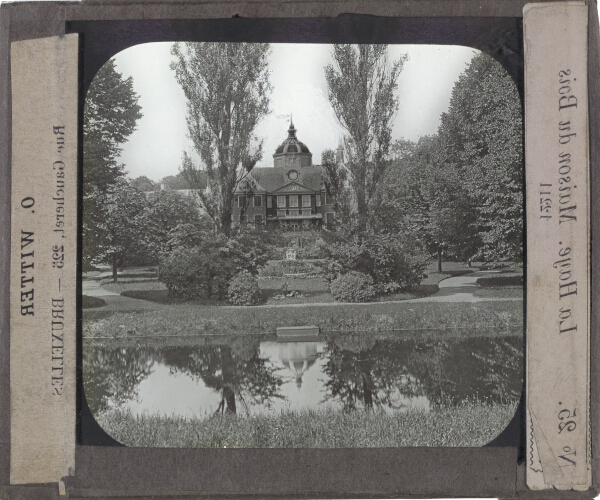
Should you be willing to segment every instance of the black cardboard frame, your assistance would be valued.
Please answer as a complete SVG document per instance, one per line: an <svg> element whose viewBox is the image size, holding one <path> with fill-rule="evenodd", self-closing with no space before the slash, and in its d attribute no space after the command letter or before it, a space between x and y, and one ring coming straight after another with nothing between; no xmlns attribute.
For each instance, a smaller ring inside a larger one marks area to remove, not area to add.
<svg viewBox="0 0 600 500"><path fill-rule="evenodd" d="M82 85L86 88L93 75L91 61L121 51L132 40L159 41L156 36L169 36L163 40L189 39L184 28L173 34L174 19L218 19L222 21L199 21L218 26L210 36L219 41L226 34L254 42L252 25L263 23L260 36L269 35L269 41L318 42L331 43L331 33L359 42L412 43L449 43L473 46L499 58L521 87L522 78L520 32L506 36L522 16L523 1L504 0L499 2L434 0L402 0L398 1L346 2L147 3L28 3L4 4L0 10L0 116L4 117L0 133L0 305L0 400L0 483L3 487L3 498L57 498L58 485L9 486L10 425L9 382L9 299L11 106L10 101L10 41L14 41L84 31L84 41ZM75 477L65 478L69 498L143 497L162 498L185 497L301 497L322 498L345 497L444 497L461 496L519 498L594 498L598 484L598 460L593 460L594 489L585 492L529 491L525 485L525 464L517 465L517 447L451 448L346 449L330 450L293 449L227 450L132 448L77 445ZM591 0L588 59L589 77L591 180L592 200L600 199L600 183L596 182L600 117L600 93L597 4ZM599 280L595 271L592 277L592 382L598 378L597 303ZM595 457L600 449L598 418L592 418L592 453ZM598 390L592 383L592 415L598 415ZM377 15L378 19L360 16L363 28L357 28L353 17L339 14ZM598 206L592 202L592 232L598 221ZM592 263L597 262L600 246L592 239ZM94 30L105 42L93 45ZM105 55L90 54L96 48ZM277 28L267 32L269 22ZM178 21L181 27L192 21Z"/></svg>

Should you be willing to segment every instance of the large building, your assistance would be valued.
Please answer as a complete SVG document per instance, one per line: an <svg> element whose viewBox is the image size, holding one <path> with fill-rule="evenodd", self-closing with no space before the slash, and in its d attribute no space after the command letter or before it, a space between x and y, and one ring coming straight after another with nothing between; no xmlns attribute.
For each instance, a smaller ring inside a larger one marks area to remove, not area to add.
<svg viewBox="0 0 600 500"><path fill-rule="evenodd" d="M235 194L235 202L233 212L233 221L235 225L247 223L256 224L265 224L269 227L285 230L318 229L329 226L333 223L334 215L332 201L325 189L322 166L312 164L312 154L306 145L297 139L296 132L293 122L289 123L288 136L273 155L273 167L254 168L248 176L238 184Z"/></svg>

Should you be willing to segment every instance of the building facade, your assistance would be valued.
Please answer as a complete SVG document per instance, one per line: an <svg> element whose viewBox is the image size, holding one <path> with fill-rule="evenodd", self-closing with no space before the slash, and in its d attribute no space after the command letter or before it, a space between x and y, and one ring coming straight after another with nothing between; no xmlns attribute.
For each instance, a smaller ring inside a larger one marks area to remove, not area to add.
<svg viewBox="0 0 600 500"><path fill-rule="evenodd" d="M297 139L297 131L290 121L288 136L273 155L273 167L255 168L237 186L233 211L233 225L246 224L263 224L270 228L285 230L305 230L326 228L332 225L335 217L332 201L326 191L324 183L323 168L312 163L312 154L306 145Z"/></svg>

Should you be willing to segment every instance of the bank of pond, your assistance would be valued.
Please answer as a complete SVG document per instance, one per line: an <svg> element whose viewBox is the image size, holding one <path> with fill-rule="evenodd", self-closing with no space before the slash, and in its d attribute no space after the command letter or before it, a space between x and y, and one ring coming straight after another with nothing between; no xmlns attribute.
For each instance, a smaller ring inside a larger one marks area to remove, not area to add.
<svg viewBox="0 0 600 500"><path fill-rule="evenodd" d="M503 335L458 337L438 332L437 337L400 339L392 335L352 332L324 334L317 340L301 342L278 342L274 335L214 335L179 343L175 341L143 342L132 339L83 341L83 378L86 403L99 424L113 439L130 446L225 447L324 447L437 446L481 446L498 436L514 416L523 387L523 330L507 332Z"/></svg>
<svg viewBox="0 0 600 500"><path fill-rule="evenodd" d="M518 300L503 300L497 301L464 303L442 302L399 302L360 304L306 304L279 306L239 307L208 306L200 307L185 304L128 312L105 310L90 310L83 313L83 338L111 338L180 336L201 336L209 334L255 334L274 333L278 327L300 326L309 324L319 327L321 331L356 332L414 332L415 338L420 338L423 331L430 329L474 331L476 335L504 335L506 331L523 328L523 302Z"/></svg>

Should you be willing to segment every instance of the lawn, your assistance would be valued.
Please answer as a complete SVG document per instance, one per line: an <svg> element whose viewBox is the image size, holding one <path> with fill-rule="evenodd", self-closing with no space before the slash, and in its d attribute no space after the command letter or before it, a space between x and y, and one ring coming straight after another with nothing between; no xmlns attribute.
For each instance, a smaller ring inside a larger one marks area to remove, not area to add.
<svg viewBox="0 0 600 500"><path fill-rule="evenodd" d="M324 278L320 277L314 278L281 278L259 279L259 287L261 291L261 297L266 304L307 303L323 303L334 302L334 299ZM297 292L297 296L291 297L286 296L293 292Z"/></svg>
<svg viewBox="0 0 600 500"><path fill-rule="evenodd" d="M287 411L271 414L247 415L214 415L207 418L188 418L176 416L134 415L125 410L115 409L96 416L96 420L105 431L115 439L126 446L147 447L216 448L352 448L375 447L442 446L480 447L486 444L498 436L514 416L516 403L490 405L479 403L468 402L456 407L433 409L429 411L419 410L398 411L390 414L380 411L350 410L323 410Z"/></svg>
<svg viewBox="0 0 600 500"><path fill-rule="evenodd" d="M489 298L512 299L523 299L525 291L521 285L520 287L496 287L480 288L476 288L473 293L474 296L480 298Z"/></svg>
<svg viewBox="0 0 600 500"><path fill-rule="evenodd" d="M132 291L167 290L166 286L155 277L153 278L133 278L119 279L118 283L113 283L112 280L102 280L101 283L102 288L116 293L120 293Z"/></svg>
<svg viewBox="0 0 600 500"><path fill-rule="evenodd" d="M82 295L82 309L97 308L102 307L106 305L106 303L103 299L96 297L92 296Z"/></svg>
<svg viewBox="0 0 600 500"><path fill-rule="evenodd" d="M397 332L410 338L416 336L422 337L424 332L446 330L445 335L469 336L474 335L505 335L508 330L522 336L523 320L523 303L515 300L473 303L410 302L354 304L333 303L320 306L308 304L263 306L252 307L216 306L199 307L192 304L183 304L131 312L96 310L84 311L83 336L89 338L125 338L133 336L159 337L166 335L185 335L267 333L274 333L277 327L313 324L325 331L361 332Z"/></svg>
<svg viewBox="0 0 600 500"><path fill-rule="evenodd" d="M258 280L263 305L276 305L327 304L335 302L324 277L267 277L268 273L264 273ZM134 269L119 276L119 283L112 283L112 279L106 278L101 281L102 288L133 298L141 299L165 305L182 304L183 300L170 297L164 284L160 282L151 269L143 268L138 271ZM421 284L415 289L380 297L379 302L400 301L424 297L435 294L438 290L438 283L445 278L467 274L477 270L476 266L470 269L465 263L453 262L444 262L442 273L437 272L437 262L432 262L426 270L427 274ZM483 277L477 280L478 287L472 291L477 298L515 299L523 297L522 280L522 272L506 268L495 276ZM184 303L190 306L222 306L228 304L210 300L192 300ZM273 268L279 263L271 262L268 268Z"/></svg>

